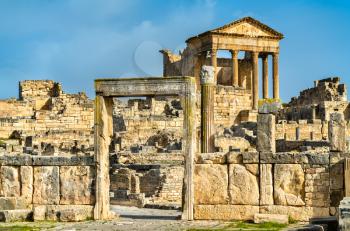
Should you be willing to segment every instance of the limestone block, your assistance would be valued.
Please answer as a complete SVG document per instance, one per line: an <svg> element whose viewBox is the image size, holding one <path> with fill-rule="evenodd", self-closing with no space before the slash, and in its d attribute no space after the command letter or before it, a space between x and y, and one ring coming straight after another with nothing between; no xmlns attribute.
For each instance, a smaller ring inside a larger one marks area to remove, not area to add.
<svg viewBox="0 0 350 231"><path fill-rule="evenodd" d="M32 214L33 216L32 210L25 209L23 210L1 210L0 213L0 221L3 222L16 222L27 221L31 221L32 219Z"/></svg>
<svg viewBox="0 0 350 231"><path fill-rule="evenodd" d="M257 150L260 152L276 152L275 131L275 116L271 114L260 114L258 115L257 126Z"/></svg>
<svg viewBox="0 0 350 231"><path fill-rule="evenodd" d="M227 162L230 164L242 164L243 162L243 157L242 152L229 152L227 155Z"/></svg>
<svg viewBox="0 0 350 231"><path fill-rule="evenodd" d="M47 205L46 208L46 217L45 215L46 220L53 221L79 221L93 218L93 212L94 206L88 205Z"/></svg>
<svg viewBox="0 0 350 231"><path fill-rule="evenodd" d="M272 164L260 164L260 205L272 205L273 203L273 181L272 168Z"/></svg>
<svg viewBox="0 0 350 231"><path fill-rule="evenodd" d="M269 205L267 206L260 206L260 213L263 214L280 214L287 215L293 219L299 221L309 221L310 218L315 217L329 216L329 208L319 207L301 207L289 206L273 205Z"/></svg>
<svg viewBox="0 0 350 231"><path fill-rule="evenodd" d="M231 204L246 205L259 205L259 195L258 174L259 170L257 164L247 164L243 165L237 164L230 164L229 167L229 188L230 202Z"/></svg>
<svg viewBox="0 0 350 231"><path fill-rule="evenodd" d="M22 166L20 167L21 185L21 196L28 204L32 204L33 188L33 167L31 166Z"/></svg>
<svg viewBox="0 0 350 231"><path fill-rule="evenodd" d="M254 223L258 223L256 224L262 223L271 222L283 224L288 224L289 220L287 215L275 214L262 214L258 213L254 215Z"/></svg>
<svg viewBox="0 0 350 231"><path fill-rule="evenodd" d="M224 153L200 153L197 158L196 163L201 164L225 164L226 162L226 156L228 156Z"/></svg>
<svg viewBox="0 0 350 231"><path fill-rule="evenodd" d="M195 204L227 204L228 198L228 194L227 190L228 186L228 182L227 165L206 164L201 165L195 165L194 184L194 194Z"/></svg>
<svg viewBox="0 0 350 231"><path fill-rule="evenodd" d="M345 120L344 119L343 114L339 113L332 113L331 116L329 123L328 132L328 136L330 143L331 147L331 151L335 151L346 152L347 150L346 137L346 133L347 125Z"/></svg>
<svg viewBox="0 0 350 231"><path fill-rule="evenodd" d="M95 171L93 167L85 166L62 166L60 169L60 191L61 193L60 204L94 204L94 197L93 186L95 175Z"/></svg>
<svg viewBox="0 0 350 231"><path fill-rule="evenodd" d="M254 214L259 213L259 206L243 205L195 205L194 208L194 219L201 220L253 220L254 218Z"/></svg>
<svg viewBox="0 0 350 231"><path fill-rule="evenodd" d="M35 206L33 210L33 220L36 221L45 221L46 217L46 206L44 205L40 205L42 206Z"/></svg>
<svg viewBox="0 0 350 231"><path fill-rule="evenodd" d="M16 209L16 206L17 202L15 197L0 197L0 210L11 210Z"/></svg>
<svg viewBox="0 0 350 231"><path fill-rule="evenodd" d="M1 195L7 197L16 197L20 196L20 186L19 171L18 167L4 166L2 166L0 171L1 185L2 191Z"/></svg>
<svg viewBox="0 0 350 231"><path fill-rule="evenodd" d="M60 211L60 221L65 222L70 222L75 221L73 222L81 221L94 218L93 217L93 208L92 206L88 207L79 207L71 206L71 208L64 209Z"/></svg>
<svg viewBox="0 0 350 231"><path fill-rule="evenodd" d="M34 184L33 203L36 204L59 204L60 197L59 178L59 167L57 166L43 166L39 167L34 167Z"/></svg>
<svg viewBox="0 0 350 231"><path fill-rule="evenodd" d="M304 196L304 172L300 164L276 164L274 172L274 200L276 205L282 205L301 206L305 205L303 200Z"/></svg>

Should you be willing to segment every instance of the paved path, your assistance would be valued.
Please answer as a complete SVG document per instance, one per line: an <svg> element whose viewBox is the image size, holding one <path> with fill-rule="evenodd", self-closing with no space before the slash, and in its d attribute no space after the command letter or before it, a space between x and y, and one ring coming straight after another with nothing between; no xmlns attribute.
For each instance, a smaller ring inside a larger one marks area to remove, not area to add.
<svg viewBox="0 0 350 231"><path fill-rule="evenodd" d="M216 221L196 221L192 222L177 220L177 219L181 214L181 212L176 210L168 210L150 209L112 205L111 209L115 212L120 215L120 218L112 221L91 221L76 223L60 223L55 227L47 230L75 230L91 230L112 231L117 230L124 231L141 230L149 231L167 230L185 230L193 228L218 228L223 226L223 223Z"/></svg>

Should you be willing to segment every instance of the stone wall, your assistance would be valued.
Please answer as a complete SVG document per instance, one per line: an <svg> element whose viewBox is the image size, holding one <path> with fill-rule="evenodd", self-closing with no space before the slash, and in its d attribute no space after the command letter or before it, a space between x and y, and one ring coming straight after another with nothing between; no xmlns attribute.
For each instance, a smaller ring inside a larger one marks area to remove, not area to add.
<svg viewBox="0 0 350 231"><path fill-rule="evenodd" d="M292 121L287 121L283 120L278 122L276 125L276 139L297 140L297 134L298 132L299 136L298 140L327 140L328 138L328 122L326 121L316 120L311 122L311 123L306 120Z"/></svg>
<svg viewBox="0 0 350 231"><path fill-rule="evenodd" d="M0 139L11 147L11 138L19 141L17 147L5 149L8 151L14 151L18 153L23 152L46 155L57 155L60 153L91 153L93 150L93 132L94 108L93 101L88 99L84 93L72 94L66 94L61 89L61 85L53 81L24 81L20 83L20 100L6 100L0 101ZM49 151L47 146L50 146Z"/></svg>
<svg viewBox="0 0 350 231"><path fill-rule="evenodd" d="M315 87L301 91L299 97L293 97L289 103L285 105L283 109L279 112L279 119L292 120L309 120L320 119L323 121L327 120L328 122L330 119L330 115L336 112L344 114L345 118L349 118L348 113L349 103L347 99L347 89L345 85L340 83L340 78L334 77L315 81Z"/></svg>
<svg viewBox="0 0 350 231"><path fill-rule="evenodd" d="M110 190L112 195L111 200L112 204L135 206L141 207L168 206L172 206L181 207L182 195L182 187L184 175L184 157L182 153L118 153L115 160L111 160L111 186Z"/></svg>
<svg viewBox="0 0 350 231"><path fill-rule="evenodd" d="M0 156L1 161L0 174L1 183L0 188L0 212L2 221L31 220L39 221L43 220L64 221L76 221L93 218L93 211L95 200L95 170L93 157L79 157L75 156L69 157L52 157L34 156L22 154L23 155L4 155Z"/></svg>
<svg viewBox="0 0 350 231"><path fill-rule="evenodd" d="M249 116L249 112L252 106L251 94L251 90L238 89L231 86L217 86L216 89L215 99L214 106L214 121L216 126L230 127L243 121L247 121L248 120L247 116Z"/></svg>
<svg viewBox="0 0 350 231"><path fill-rule="evenodd" d="M143 152L141 151L152 152L161 152L173 150L181 150L183 123L183 112L180 101L178 99L170 97L161 97L153 98L150 97L145 99L131 99L124 101L116 99L114 109L114 118L115 150L120 151Z"/></svg>
<svg viewBox="0 0 350 231"><path fill-rule="evenodd" d="M231 152L227 154L203 154L197 158L195 170L195 208L194 213L195 219L251 220L255 214L284 214L295 220L306 221L312 217L335 215L338 205L344 194L344 168L343 163L348 154L330 153L319 153L315 154L309 153L241 153Z"/></svg>

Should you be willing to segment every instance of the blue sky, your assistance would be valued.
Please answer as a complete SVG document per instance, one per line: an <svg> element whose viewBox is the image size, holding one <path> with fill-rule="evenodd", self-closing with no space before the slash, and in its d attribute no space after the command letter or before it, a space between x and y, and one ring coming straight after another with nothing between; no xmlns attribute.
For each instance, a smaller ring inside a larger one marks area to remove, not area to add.
<svg viewBox="0 0 350 231"><path fill-rule="evenodd" d="M18 93L18 81L28 79L51 79L62 82L65 91L70 92L84 91L93 96L93 79L100 77L160 76L162 72L162 58L158 50L166 47L175 51L184 47L184 42L187 38L210 29L215 28L245 16L252 16L284 34L286 38L281 41L280 62L280 86L282 100L287 101L301 90L313 86L313 80L331 76L339 76L350 87L350 32L349 28L350 16L350 1L332 0L295 0L291 1L283 0L191 0L52 0L0 0L0 98L16 97Z"/></svg>

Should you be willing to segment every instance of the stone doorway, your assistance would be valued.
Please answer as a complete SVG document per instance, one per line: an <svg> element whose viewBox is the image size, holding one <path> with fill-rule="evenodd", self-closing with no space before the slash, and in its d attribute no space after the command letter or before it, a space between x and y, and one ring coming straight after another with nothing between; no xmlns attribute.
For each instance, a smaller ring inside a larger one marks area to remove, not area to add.
<svg viewBox="0 0 350 231"><path fill-rule="evenodd" d="M193 175L194 155L196 146L195 125L194 113L196 96L195 95L195 83L193 78L189 77L172 77L170 78L152 78L118 79L100 79L95 81L96 96L95 105L95 157L97 169L96 190L96 201L94 215L95 219L107 219L111 216L110 209L110 199L109 190L105 190L110 188L109 171L110 167L109 158L110 145L113 137L113 98L118 97L159 97L164 96L179 97L183 108L183 139L184 169L182 205L182 219L189 220L193 220Z"/></svg>

